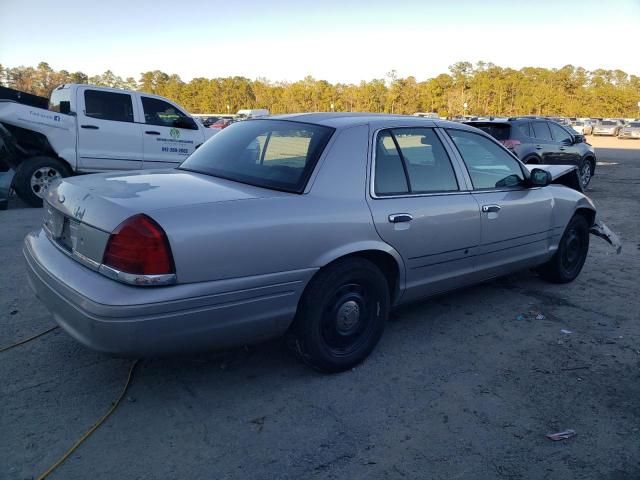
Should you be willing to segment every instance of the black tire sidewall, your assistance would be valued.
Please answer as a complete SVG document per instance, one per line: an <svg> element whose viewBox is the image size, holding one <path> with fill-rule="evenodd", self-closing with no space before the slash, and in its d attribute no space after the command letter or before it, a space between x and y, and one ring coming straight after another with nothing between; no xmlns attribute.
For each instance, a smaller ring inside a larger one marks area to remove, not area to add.
<svg viewBox="0 0 640 480"><path fill-rule="evenodd" d="M559 283L567 283L573 281L580 273L585 263L589 247L589 227L587 221L583 215L576 215L571 219L564 232L559 245L558 250L554 256L553 263L553 273ZM568 272L562 264L562 259L563 251L566 247L566 238L570 231L574 228L578 230L579 234L582 238L583 246L583 251L581 252L580 265L575 271Z"/></svg>
<svg viewBox="0 0 640 480"><path fill-rule="evenodd" d="M34 172L40 168L49 166L56 169L62 177L68 177L71 173L67 166L61 161L51 157L43 156L29 158L23 161L18 167L13 182L14 187L19 197L31 207L38 207L42 206L42 198L38 197L31 189L31 178Z"/></svg>
<svg viewBox="0 0 640 480"><path fill-rule="evenodd" d="M379 268L366 259L354 258L338 262L325 268L315 276L305 291L292 328L295 343L294 348L301 359L311 366L321 371L333 373L347 370L362 362L373 350L382 335L388 314L390 301L388 283ZM322 333L322 315L337 289L343 285L354 281L363 282L379 306L371 317L372 324L366 340L348 355L336 356L325 343Z"/></svg>

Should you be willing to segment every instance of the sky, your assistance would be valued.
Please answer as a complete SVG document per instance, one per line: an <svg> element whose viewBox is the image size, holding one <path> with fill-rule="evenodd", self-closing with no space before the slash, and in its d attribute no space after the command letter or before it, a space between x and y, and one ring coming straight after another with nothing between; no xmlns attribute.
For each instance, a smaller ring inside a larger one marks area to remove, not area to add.
<svg viewBox="0 0 640 480"><path fill-rule="evenodd" d="M402 78L413 74L419 81L447 72L448 66L458 61L483 61L517 69L527 66L558 68L570 64L588 69L620 69L640 76L640 0L476 0L383 0L226 0L222 1L156 0L152 1L92 0L0 0L0 64L11 67L48 62L55 70L82 71L92 76L109 69L119 76L139 78L141 72L155 69L177 74L185 81L198 77L242 76L280 81L296 81L308 75L333 82L353 83L384 77L393 69Z"/></svg>

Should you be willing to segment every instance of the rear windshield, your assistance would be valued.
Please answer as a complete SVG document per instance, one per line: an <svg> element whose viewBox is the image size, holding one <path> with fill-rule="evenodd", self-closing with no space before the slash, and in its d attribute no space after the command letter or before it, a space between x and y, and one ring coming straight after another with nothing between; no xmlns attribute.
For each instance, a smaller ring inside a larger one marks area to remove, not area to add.
<svg viewBox="0 0 640 480"><path fill-rule="evenodd" d="M258 186L278 190L301 193L318 159L322 153L334 130L328 127L297 122L278 120L249 120L234 123L214 136L192 154L179 168Z"/></svg>
<svg viewBox="0 0 640 480"><path fill-rule="evenodd" d="M510 138L510 125L506 124L490 124L470 123L471 126L478 128L498 140L506 140Z"/></svg>
<svg viewBox="0 0 640 480"><path fill-rule="evenodd" d="M607 126L615 125L618 123L614 121L603 121L599 124Z"/></svg>
<svg viewBox="0 0 640 480"><path fill-rule="evenodd" d="M640 122L631 122L630 124L629 122L629 127L636 128L640 128Z"/></svg>

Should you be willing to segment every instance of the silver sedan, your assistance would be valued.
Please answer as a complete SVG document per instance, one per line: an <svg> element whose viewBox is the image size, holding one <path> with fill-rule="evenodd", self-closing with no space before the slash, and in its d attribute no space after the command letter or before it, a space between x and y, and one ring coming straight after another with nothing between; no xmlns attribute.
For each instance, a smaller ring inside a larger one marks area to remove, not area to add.
<svg viewBox="0 0 640 480"><path fill-rule="evenodd" d="M288 344L301 359L321 371L335 372L351 368L366 358L380 340L390 308L534 266L545 280L562 283L575 280L584 265L596 212L593 203L579 191L579 181L557 180L562 173L575 174L575 166L533 166L531 171L493 138L474 128L458 123L412 117L365 114L299 114L238 122L209 140L177 169L88 175L64 179L46 194L44 227L26 236L24 247L32 287L60 325L77 340L94 350L132 356L160 355L246 344L287 333Z"/></svg>

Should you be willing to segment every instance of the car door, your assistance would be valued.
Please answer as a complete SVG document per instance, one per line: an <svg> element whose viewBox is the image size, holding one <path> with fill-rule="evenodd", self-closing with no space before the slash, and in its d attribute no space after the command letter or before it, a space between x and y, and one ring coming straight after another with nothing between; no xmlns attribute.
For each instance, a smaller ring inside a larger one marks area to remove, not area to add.
<svg viewBox="0 0 640 480"><path fill-rule="evenodd" d="M139 98L141 111L144 117L143 132L144 168L152 168L175 167L184 161L199 145L203 143L204 137L202 132L192 118L183 112L176 106L162 99L146 95L140 94Z"/></svg>
<svg viewBox="0 0 640 480"><path fill-rule="evenodd" d="M78 141L77 145L78 170L89 172L115 170L142 169L143 153L141 126L136 121L135 105L133 101L132 94L127 92L102 90L89 87L79 87L77 91L77 103L79 107L77 114Z"/></svg>
<svg viewBox="0 0 640 480"><path fill-rule="evenodd" d="M465 130L447 129L448 134L459 153L468 173L468 178L473 188L473 196L479 205L481 213L481 238L476 257L475 266L480 279L486 279L539 263L548 256L550 244L554 234L552 223L553 198L548 188L528 187L524 167L518 160L495 141L481 134Z"/></svg>
<svg viewBox="0 0 640 480"><path fill-rule="evenodd" d="M556 163L563 164L580 165L581 159L581 153L574 141L574 136L564 128L561 126L552 122L547 122L559 152L556 153Z"/></svg>
<svg viewBox="0 0 640 480"><path fill-rule="evenodd" d="M467 189L463 179L460 165L452 161L443 143L433 128L395 128L381 130L375 133L371 186L368 201L376 228L381 238L394 247L403 258L406 269L406 288L403 301L417 298L453 288L472 281L473 259L480 240L480 215L477 203Z"/></svg>
<svg viewBox="0 0 640 480"><path fill-rule="evenodd" d="M535 139L535 149L541 159L543 164L556 164L556 153L557 149L547 122L540 120L530 122L533 135Z"/></svg>

